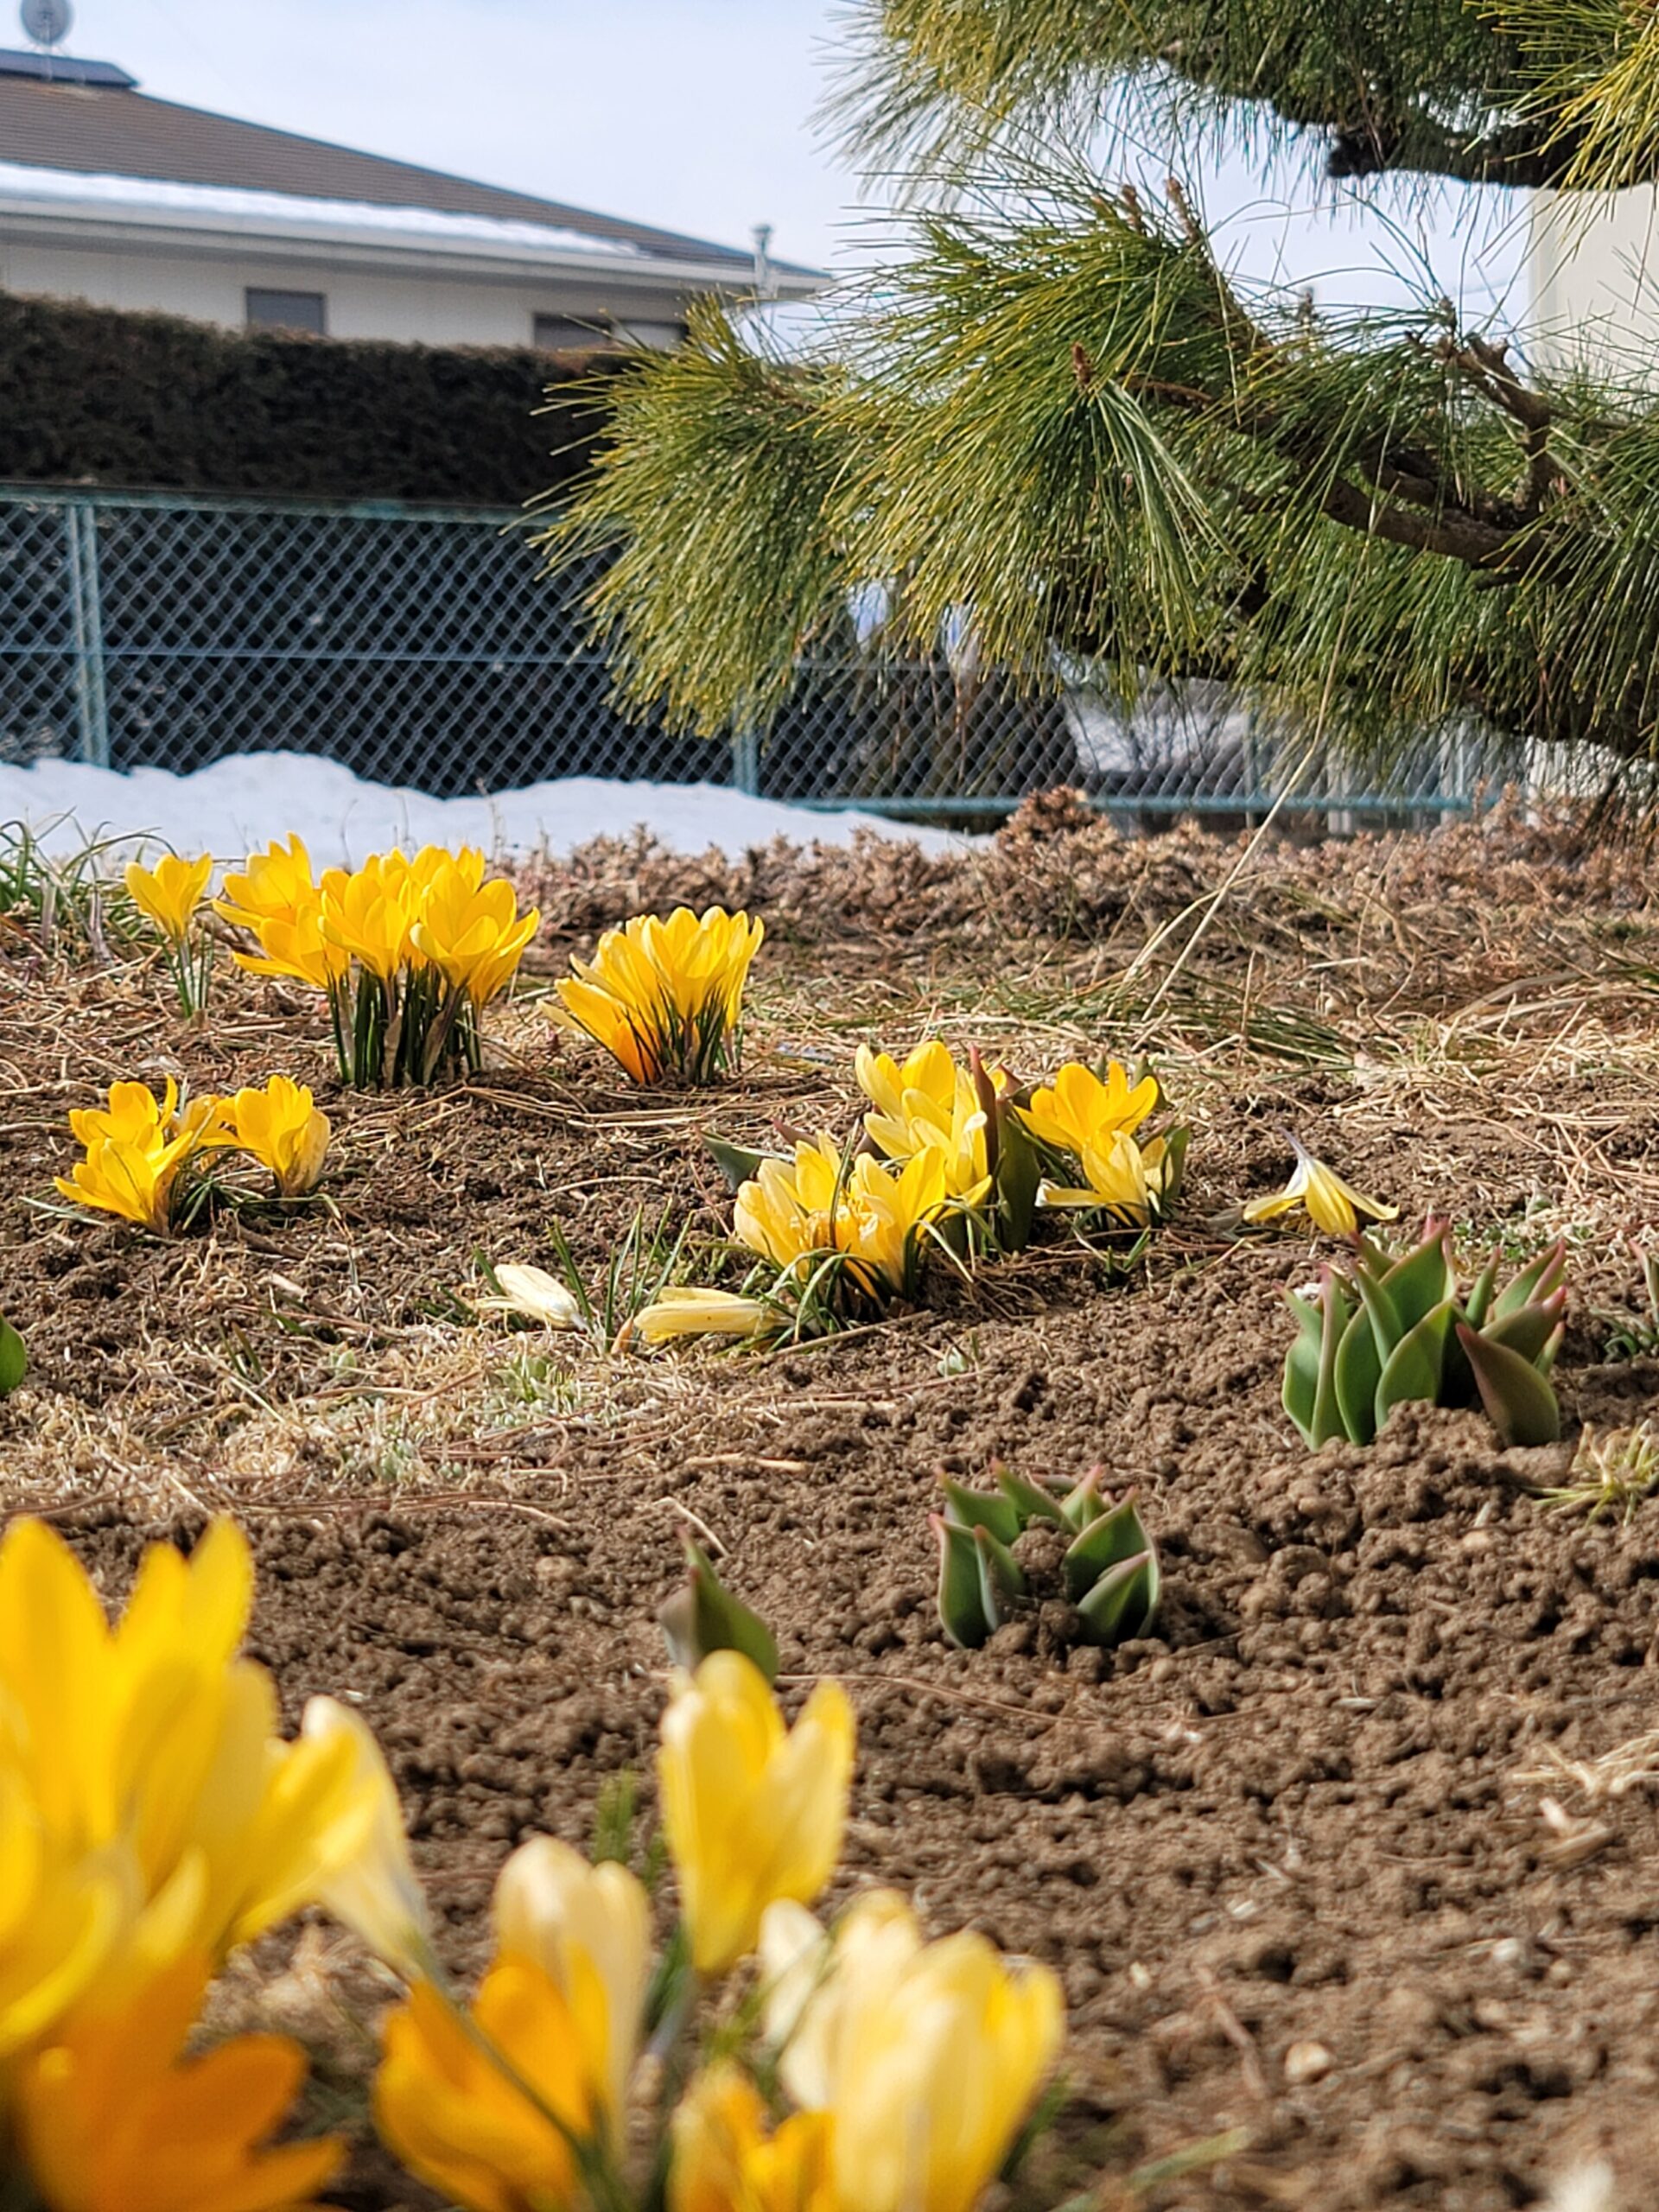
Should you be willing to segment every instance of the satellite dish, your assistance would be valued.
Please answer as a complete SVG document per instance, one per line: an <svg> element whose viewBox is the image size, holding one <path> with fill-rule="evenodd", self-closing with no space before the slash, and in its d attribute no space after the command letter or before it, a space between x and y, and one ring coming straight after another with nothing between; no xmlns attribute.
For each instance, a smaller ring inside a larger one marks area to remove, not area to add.
<svg viewBox="0 0 1659 2212"><path fill-rule="evenodd" d="M22 0L21 13L22 27L29 38L38 45L48 48L55 47L66 38L73 24L73 17L70 0Z"/></svg>

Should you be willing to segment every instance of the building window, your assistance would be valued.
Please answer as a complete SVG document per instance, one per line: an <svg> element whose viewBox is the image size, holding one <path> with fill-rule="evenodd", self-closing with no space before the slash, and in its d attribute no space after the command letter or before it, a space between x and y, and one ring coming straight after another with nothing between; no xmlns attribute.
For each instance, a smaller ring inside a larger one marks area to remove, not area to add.
<svg viewBox="0 0 1659 2212"><path fill-rule="evenodd" d="M272 329L326 335L326 296L320 293L249 288L245 293L246 326L251 329Z"/></svg>
<svg viewBox="0 0 1659 2212"><path fill-rule="evenodd" d="M609 318L601 315L587 316L552 314L537 314L534 315L533 344L539 350L553 352L588 352L614 347L615 340Z"/></svg>

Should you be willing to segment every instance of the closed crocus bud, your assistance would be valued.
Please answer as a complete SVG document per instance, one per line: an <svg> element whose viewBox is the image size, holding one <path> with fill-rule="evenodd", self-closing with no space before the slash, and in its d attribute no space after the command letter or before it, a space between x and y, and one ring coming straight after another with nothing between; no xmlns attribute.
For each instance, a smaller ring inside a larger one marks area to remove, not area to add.
<svg viewBox="0 0 1659 2212"><path fill-rule="evenodd" d="M429 1912L412 1866L397 1790L377 1741L361 1717L328 1697L313 1697L302 1714L301 1744L334 1747L344 1740L351 1748L348 1786L334 1798L335 1818L315 1840L321 1875L313 1892L319 1904L349 1928L393 1970L410 1981L427 1976L432 1963Z"/></svg>
<svg viewBox="0 0 1659 2212"><path fill-rule="evenodd" d="M606 2112L613 2129L620 2129L626 2109L627 2083L637 2051L652 1965L651 1911L645 1890L632 1872L616 1862L593 1866L569 1845L542 1836L523 1846L508 1859L497 1880L493 1906L499 1954L503 1960L523 1959L535 1965L557 1986L578 2017L593 2018L595 2005L602 2001L608 2057L605 2090Z"/></svg>
<svg viewBox="0 0 1659 2212"><path fill-rule="evenodd" d="M682 1675L663 1721L658 1772L664 1828L677 1873L694 1965L702 1974L722 1974L753 1949L766 1906L780 1898L806 1903L817 1895L835 1867L842 1834L854 1757L855 1725L849 1702L837 1684L819 1683L790 1732L760 1669L741 1653L713 1652L691 1676Z"/></svg>
<svg viewBox="0 0 1659 2212"><path fill-rule="evenodd" d="M846 2000L850 1992L858 2004L872 2003L879 1993L893 1990L922 1947L922 1936L909 1903L896 1891L879 1889L856 1899L830 1934L804 1907L783 1901L770 1906L762 1920L759 1949L763 1994L763 2023L767 2040L779 2053L779 2075L795 2104L808 2110L829 2107L842 2063L841 2047L854 2016Z"/></svg>

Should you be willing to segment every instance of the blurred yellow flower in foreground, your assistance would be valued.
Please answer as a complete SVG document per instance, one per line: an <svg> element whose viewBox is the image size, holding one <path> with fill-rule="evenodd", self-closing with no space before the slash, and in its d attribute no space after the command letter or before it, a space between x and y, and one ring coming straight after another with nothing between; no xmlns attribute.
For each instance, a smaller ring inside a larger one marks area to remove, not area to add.
<svg viewBox="0 0 1659 2212"><path fill-rule="evenodd" d="M170 855L163 855L151 870L134 861L124 871L124 886L132 899L175 950L183 944L213 870L212 856L207 854L191 862Z"/></svg>
<svg viewBox="0 0 1659 2212"><path fill-rule="evenodd" d="M753 2084L734 2066L718 2063L694 2080L673 2116L671 2158L667 2196L669 2212L833 2212L829 2190L829 2119L823 2113L797 2113L783 2121L773 2133L767 2133L766 2108Z"/></svg>
<svg viewBox="0 0 1659 2212"><path fill-rule="evenodd" d="M673 1079L692 1084L711 1083L734 1064L744 988L751 963L764 938L764 924L712 906L700 917L683 906L666 918L639 916L601 936L592 963L574 960L575 976L558 982L558 994L568 1020L612 1053L633 1081L644 1084Z"/></svg>
<svg viewBox="0 0 1659 2212"><path fill-rule="evenodd" d="M1289 1139L1297 1163L1290 1180L1282 1191L1249 1202L1243 1209L1243 1219L1255 1224L1272 1220L1301 1205L1319 1230L1334 1236L1350 1236L1357 1231L1361 1216L1380 1223L1395 1219L1398 1211L1358 1192L1293 1138Z"/></svg>
<svg viewBox="0 0 1659 2212"><path fill-rule="evenodd" d="M343 2145L334 2138L259 2148L281 2126L305 2075L304 2053L286 2038L263 2036L236 2038L191 2060L179 2056L207 1983L207 1961L197 1955L184 1956L108 2012L88 2006L21 2069L15 2090L15 2120L29 2175L51 2212L308 2212L343 2158Z"/></svg>
<svg viewBox="0 0 1659 2212"><path fill-rule="evenodd" d="M221 1115L205 1141L211 1145L237 1148L248 1154L272 1173L281 1195L289 1198L308 1193L318 1183L332 1133L328 1118L315 1107L313 1090L278 1074L262 1089L245 1088L220 1103Z"/></svg>
<svg viewBox="0 0 1659 2212"><path fill-rule="evenodd" d="M511 1854L498 1877L493 1905L499 1957L532 1965L556 1984L579 2020L605 2020L605 2062L595 2104L607 2129L619 2139L626 2113L628 2080L637 2055L652 1970L651 1903L643 1885L629 1870L613 1861L594 1866L567 1844L537 1836Z"/></svg>
<svg viewBox="0 0 1659 2212"><path fill-rule="evenodd" d="M1041 1964L1004 1961L984 1936L970 1931L925 1944L907 1904L888 1892L862 1897L844 1917L832 1941L811 1931L810 1916L773 1909L762 1936L763 1967L772 1972L773 2010L781 1987L788 2015L779 2075L796 2104L829 2115L830 2202L838 2212L968 2212L1002 2164L1063 2044L1065 2007L1057 1976Z"/></svg>
<svg viewBox="0 0 1659 2212"><path fill-rule="evenodd" d="M576 2142L594 2139L608 2061L606 2019L582 2012L542 1969L519 1959L503 1959L487 1973L467 2020L429 1984L421 1981L384 2024L385 2055L373 2090L376 2125L385 2143L410 2171L467 2212L556 2212L582 2202Z"/></svg>
<svg viewBox="0 0 1659 2212"><path fill-rule="evenodd" d="M809 1903L828 1881L838 1858L850 1786L855 1735L853 1711L840 1685L826 1681L814 1689L792 1730L788 1730L766 1680L749 1659L734 1651L715 1651L690 1675L680 1675L662 1722L658 1767L664 1831L676 1870L694 1964L705 1975L723 1973L753 1948L766 1906L780 1898Z"/></svg>
<svg viewBox="0 0 1659 2212"><path fill-rule="evenodd" d="M315 1696L305 1706L297 1752L308 1752L340 1777L333 1799L313 1817L314 1900L348 1927L381 1959L408 1980L432 1970L429 1907L412 1866L397 1789L377 1740L360 1715L330 1697Z"/></svg>
<svg viewBox="0 0 1659 2212"><path fill-rule="evenodd" d="M213 1961L308 1903L369 1861L384 1763L315 1727L296 1744L280 1740L275 1690L264 1669L237 1656L251 1603L252 1568L245 1539L229 1521L213 1523L188 1561L169 1545L147 1551L124 1616L112 1630L87 1576L60 1537L37 1521L21 1519L0 1542L0 1777L21 1803L60 1912L74 1920L61 1885L108 1881L99 1910L114 1902L115 1918L101 1971L128 1978L139 1967L197 1948Z"/></svg>

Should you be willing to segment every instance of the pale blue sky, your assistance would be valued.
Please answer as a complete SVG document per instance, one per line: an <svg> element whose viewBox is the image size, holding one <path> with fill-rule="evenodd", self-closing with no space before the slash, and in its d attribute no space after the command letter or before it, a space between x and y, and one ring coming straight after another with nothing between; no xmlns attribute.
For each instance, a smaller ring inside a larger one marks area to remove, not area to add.
<svg viewBox="0 0 1659 2212"><path fill-rule="evenodd" d="M71 51L124 64L150 92L741 245L756 221L771 221L779 257L827 266L856 255L861 229L852 183L812 128L838 0L79 0ZM1518 256L1504 209L1495 213L1477 253L1452 239L1444 212L1398 211L1396 228L1314 210L1305 182L1285 177L1266 190L1240 167L1224 163L1206 181L1207 203L1252 272L1311 282L1323 298L1385 299L1402 289L1389 272L1427 247L1441 283L1478 313L1482 296L1510 286ZM0 0L0 44L10 41L14 0Z"/></svg>

